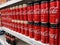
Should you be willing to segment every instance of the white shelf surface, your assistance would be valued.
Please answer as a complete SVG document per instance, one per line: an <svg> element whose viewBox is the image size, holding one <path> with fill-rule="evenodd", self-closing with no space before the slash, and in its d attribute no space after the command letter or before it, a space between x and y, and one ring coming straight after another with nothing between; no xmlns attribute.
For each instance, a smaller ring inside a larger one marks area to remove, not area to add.
<svg viewBox="0 0 60 45"><path fill-rule="evenodd" d="M46 44L39 42L41 41L37 41L28 37L17 32L11 30L5 27L2 27L1 29L9 33L22 40L26 42L31 45L48 45L50 44Z"/></svg>
<svg viewBox="0 0 60 45"><path fill-rule="evenodd" d="M2 8L9 5L16 3L20 1L23 1L21 0L12 0L10 1L9 1L5 3L0 5L0 8Z"/></svg>

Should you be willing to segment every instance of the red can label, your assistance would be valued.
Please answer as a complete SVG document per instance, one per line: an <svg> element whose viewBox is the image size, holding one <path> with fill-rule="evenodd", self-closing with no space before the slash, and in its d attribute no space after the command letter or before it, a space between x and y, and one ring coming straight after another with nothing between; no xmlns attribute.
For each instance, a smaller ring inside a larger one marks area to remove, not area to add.
<svg viewBox="0 0 60 45"><path fill-rule="evenodd" d="M50 2L50 23L53 24L58 24L59 22L59 1L52 1L54 2Z"/></svg>
<svg viewBox="0 0 60 45"><path fill-rule="evenodd" d="M41 31L40 33L41 29L40 31L40 26L34 26L34 36L35 40L41 40Z"/></svg>
<svg viewBox="0 0 60 45"><path fill-rule="evenodd" d="M43 23L47 23L48 21L48 2L44 3L41 3L41 22Z"/></svg>
<svg viewBox="0 0 60 45"><path fill-rule="evenodd" d="M19 13L20 11L19 15L20 17L20 21L23 21L23 8L19 8ZM23 24L20 23L21 33L24 34L25 33L23 29Z"/></svg>
<svg viewBox="0 0 60 45"><path fill-rule="evenodd" d="M28 21L27 12L27 6L23 7L23 21ZM27 32L28 34L27 26L28 28L27 24L23 24L24 30L25 32L24 33L27 37L28 35Z"/></svg>
<svg viewBox="0 0 60 45"><path fill-rule="evenodd" d="M27 7L23 7L23 15L24 21L27 21L28 17L27 16Z"/></svg>
<svg viewBox="0 0 60 45"><path fill-rule="evenodd" d="M28 36L29 36L29 33L28 24L24 24L25 35Z"/></svg>
<svg viewBox="0 0 60 45"><path fill-rule="evenodd" d="M42 27L41 25L41 41L44 43L49 43L49 28L47 27Z"/></svg>
<svg viewBox="0 0 60 45"><path fill-rule="evenodd" d="M34 7L33 6L29 6L27 7L28 11L27 14L28 12L28 21L31 22L33 21L33 13Z"/></svg>
<svg viewBox="0 0 60 45"><path fill-rule="evenodd" d="M23 20L23 14L22 16L23 12L23 8L19 8L19 13L20 11L19 15L20 13L20 20Z"/></svg>
<svg viewBox="0 0 60 45"><path fill-rule="evenodd" d="M34 37L34 34L33 25L28 25L29 29L29 37L32 38Z"/></svg>
<svg viewBox="0 0 60 45"><path fill-rule="evenodd" d="M54 29L55 28L50 28L49 35L49 44L52 45L58 45L58 28Z"/></svg>
<svg viewBox="0 0 60 45"><path fill-rule="evenodd" d="M33 18L34 22L40 22L40 5L39 4L35 4L34 7L34 16L33 14L34 17Z"/></svg>

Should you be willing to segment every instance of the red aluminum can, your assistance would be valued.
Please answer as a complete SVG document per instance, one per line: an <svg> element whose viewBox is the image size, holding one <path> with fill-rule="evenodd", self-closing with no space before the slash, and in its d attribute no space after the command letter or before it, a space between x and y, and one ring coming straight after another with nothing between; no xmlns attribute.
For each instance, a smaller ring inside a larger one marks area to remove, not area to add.
<svg viewBox="0 0 60 45"><path fill-rule="evenodd" d="M33 18L34 22L40 22L40 6L39 1L36 1L34 4L34 17Z"/></svg>
<svg viewBox="0 0 60 45"><path fill-rule="evenodd" d="M51 1L50 2L50 13L49 11L50 15L50 23L51 25L55 25L59 24L59 12L60 14L59 10L60 11L59 7L60 9L59 3L60 5L60 1L58 0L53 0ZM58 26L54 28L50 28L49 34L50 38L49 43L51 45L59 45L58 42L59 38L58 40Z"/></svg>
<svg viewBox="0 0 60 45"><path fill-rule="evenodd" d="M41 1L41 23L48 23L48 1L46 0L45 1Z"/></svg>
<svg viewBox="0 0 60 45"><path fill-rule="evenodd" d="M60 5L60 1L56 0L52 0L51 2L50 0L50 13L49 11L50 15L50 24L58 24L59 22L59 15L60 11L59 13L60 9L59 10L60 6L58 5Z"/></svg>
<svg viewBox="0 0 60 45"><path fill-rule="evenodd" d="M12 22L13 18L12 20L13 15L12 14L12 9L14 8L10 7L9 13L11 21L11 26L12 24L11 29L14 30L13 28L13 24L12 26L13 23Z"/></svg>
<svg viewBox="0 0 60 45"><path fill-rule="evenodd" d="M6 19L7 23L6 21L7 25L6 23L7 27L8 29L9 27L9 21L7 20L8 18L7 12L8 10L6 7Z"/></svg>
<svg viewBox="0 0 60 45"><path fill-rule="evenodd" d="M24 21L27 21L27 4L23 4L23 15Z"/></svg>
<svg viewBox="0 0 60 45"><path fill-rule="evenodd" d="M49 43L49 34L48 31L49 33L49 28L44 26L41 26L41 42L44 43Z"/></svg>
<svg viewBox="0 0 60 45"><path fill-rule="evenodd" d="M19 9L20 14L19 12L20 18L20 29L22 34L24 34L23 27L22 28L23 24L23 5L19 5L20 8Z"/></svg>
<svg viewBox="0 0 60 45"><path fill-rule="evenodd" d="M28 10L27 14L28 12L28 22L33 22L33 13L34 9L33 4L34 3L30 2L28 4L27 10Z"/></svg>
<svg viewBox="0 0 60 45"><path fill-rule="evenodd" d="M58 39L59 41L58 36L58 28L50 28L49 35L49 45L59 45Z"/></svg>
<svg viewBox="0 0 60 45"><path fill-rule="evenodd" d="M24 26L25 34L27 36L29 36L28 24L24 24L25 28Z"/></svg>
<svg viewBox="0 0 60 45"><path fill-rule="evenodd" d="M49 23L48 11L49 5L48 7L49 4L47 0L43 0L45 1L41 1L41 42L44 43L49 43L49 38L48 34L49 34L48 21Z"/></svg>
<svg viewBox="0 0 60 45"><path fill-rule="evenodd" d="M5 24L8 29L9 27L8 22L7 17L8 19L7 11L7 7L6 9L5 12L6 10L5 15L5 19L4 17L5 21Z"/></svg>
<svg viewBox="0 0 60 45"><path fill-rule="evenodd" d="M33 2L28 2L28 7L27 7L27 10L28 12L27 12L28 14L27 15L28 15L28 22L31 22L32 23L33 22L33 12L34 12L34 6L33 6ZM31 28L33 28L31 24L28 24L29 37L32 38L34 37L33 35L35 34L33 33L34 32L34 30L31 30ZM32 31L33 31L33 32Z"/></svg>
<svg viewBox="0 0 60 45"><path fill-rule="evenodd" d="M34 4L34 13L33 17L34 23L34 36L35 40L41 40L41 31L40 33L41 29L41 26L39 26L41 21L40 18L41 18L40 11L40 7L41 9L40 5L40 1L38 0L39 1L35 1Z"/></svg>
<svg viewBox="0 0 60 45"><path fill-rule="evenodd" d="M29 36L30 38L34 38L34 34L33 25L29 25Z"/></svg>
<svg viewBox="0 0 60 45"><path fill-rule="evenodd" d="M24 34L26 34L27 36L28 30L24 30L27 28L27 26L26 22L28 21L27 12L27 4L23 4L23 27L24 29L23 28ZM25 28L25 26L26 26L26 27Z"/></svg>
<svg viewBox="0 0 60 45"><path fill-rule="evenodd" d="M11 23L10 28L12 31L12 27L11 24L12 26L12 21L10 13L10 7L9 9L9 13L8 13L10 20L10 25Z"/></svg>
<svg viewBox="0 0 60 45"><path fill-rule="evenodd" d="M12 30L16 31L15 30L15 22L13 21L14 19L15 13L14 15L15 11L15 7L10 7L10 14L11 20L11 24L14 24L10 26L12 26Z"/></svg>
<svg viewBox="0 0 60 45"><path fill-rule="evenodd" d="M4 23L6 22L7 23L6 17L6 13L5 11L5 15L3 21L4 19ZM4 24L6 28L7 27L8 28L7 24ZM6 11L6 9L4 10ZM4 16L4 13L3 14Z"/></svg>
<svg viewBox="0 0 60 45"><path fill-rule="evenodd" d="M19 24L20 16L19 12L20 14L19 9L20 8L17 4L16 11L16 17L17 15L16 19L17 27L17 32L20 32L20 22Z"/></svg>
<svg viewBox="0 0 60 45"><path fill-rule="evenodd" d="M34 26L34 36L35 40L41 40L41 37L40 26Z"/></svg>
<svg viewBox="0 0 60 45"><path fill-rule="evenodd" d="M15 14L15 18L16 22L15 20L15 27L17 33L18 31L18 23L17 22L19 13L18 15L18 8L19 10L18 6L16 6L15 11L16 11Z"/></svg>
<svg viewBox="0 0 60 45"><path fill-rule="evenodd" d="M11 24L12 26L11 21L10 12L10 8L8 8L7 16L9 19L8 24L9 22L9 29L13 29L12 28Z"/></svg>
<svg viewBox="0 0 60 45"><path fill-rule="evenodd" d="M9 9L8 7L7 10L7 19L9 18L9 20L7 20L9 22L7 23L10 24L11 20L10 21ZM9 28L10 30L11 28L11 27L9 24Z"/></svg>
<svg viewBox="0 0 60 45"><path fill-rule="evenodd" d="M1 10L2 20L2 27L3 25L3 18L4 20L3 16L4 18L3 14L3 10Z"/></svg>

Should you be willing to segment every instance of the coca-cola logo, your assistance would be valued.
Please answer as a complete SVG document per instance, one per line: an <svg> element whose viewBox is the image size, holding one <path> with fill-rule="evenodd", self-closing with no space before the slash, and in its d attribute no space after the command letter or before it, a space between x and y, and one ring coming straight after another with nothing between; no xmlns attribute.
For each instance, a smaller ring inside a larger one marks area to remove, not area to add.
<svg viewBox="0 0 60 45"><path fill-rule="evenodd" d="M35 31L31 28L29 28L29 32L33 32Z"/></svg>
<svg viewBox="0 0 60 45"><path fill-rule="evenodd" d="M40 30L38 29L33 32L36 34L40 34Z"/></svg>
<svg viewBox="0 0 60 45"><path fill-rule="evenodd" d="M45 9L41 9L41 14L48 14L48 8L43 8Z"/></svg>
<svg viewBox="0 0 60 45"><path fill-rule="evenodd" d="M40 14L40 9L35 9L34 12L34 14Z"/></svg>
<svg viewBox="0 0 60 45"><path fill-rule="evenodd" d="M54 6L50 7L50 8L49 12L53 14L56 14L58 10L57 11L58 7L57 6Z"/></svg>
<svg viewBox="0 0 60 45"><path fill-rule="evenodd" d="M33 14L33 10L30 10L26 13L30 14Z"/></svg>
<svg viewBox="0 0 60 45"><path fill-rule="evenodd" d="M23 15L26 15L27 13L26 9L24 12L23 10Z"/></svg>
<svg viewBox="0 0 60 45"><path fill-rule="evenodd" d="M41 35L46 36L48 36L48 31L43 31L45 32L41 32Z"/></svg>
<svg viewBox="0 0 60 45"><path fill-rule="evenodd" d="M55 39L57 38L57 34L49 34L50 38Z"/></svg>

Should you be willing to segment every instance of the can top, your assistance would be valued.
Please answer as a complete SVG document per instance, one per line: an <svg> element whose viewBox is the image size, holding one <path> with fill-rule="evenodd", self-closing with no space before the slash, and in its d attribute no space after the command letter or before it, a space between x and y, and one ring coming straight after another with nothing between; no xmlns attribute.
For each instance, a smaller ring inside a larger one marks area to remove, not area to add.
<svg viewBox="0 0 60 45"><path fill-rule="evenodd" d="M34 6L36 4L40 4L42 2L39 0L35 1L34 2Z"/></svg>
<svg viewBox="0 0 60 45"><path fill-rule="evenodd" d="M48 3L48 0L42 0L41 3Z"/></svg>
<svg viewBox="0 0 60 45"><path fill-rule="evenodd" d="M23 7L27 7L27 4L23 4Z"/></svg>
<svg viewBox="0 0 60 45"><path fill-rule="evenodd" d="M18 6L15 7L18 8Z"/></svg>
<svg viewBox="0 0 60 45"><path fill-rule="evenodd" d="M12 8L15 9L15 7Z"/></svg>
<svg viewBox="0 0 60 45"><path fill-rule="evenodd" d="M32 2L28 2L28 6L33 6L34 4L33 0Z"/></svg>
<svg viewBox="0 0 60 45"><path fill-rule="evenodd" d="M24 6L20 5L19 4L19 8L22 8Z"/></svg>
<svg viewBox="0 0 60 45"><path fill-rule="evenodd" d="M59 1L60 1L60 0L50 0L50 2Z"/></svg>
<svg viewBox="0 0 60 45"><path fill-rule="evenodd" d="M12 10L12 7L9 8Z"/></svg>

